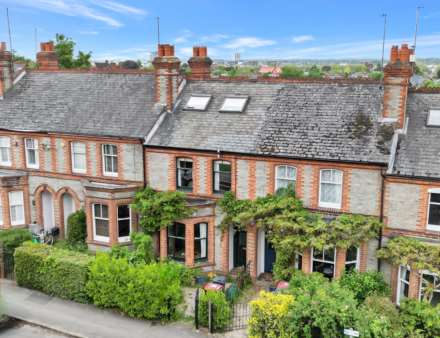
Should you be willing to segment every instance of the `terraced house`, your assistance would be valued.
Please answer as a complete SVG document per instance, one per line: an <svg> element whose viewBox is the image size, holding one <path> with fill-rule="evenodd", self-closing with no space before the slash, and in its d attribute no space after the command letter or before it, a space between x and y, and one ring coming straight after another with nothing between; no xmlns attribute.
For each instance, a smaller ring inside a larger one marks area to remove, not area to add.
<svg viewBox="0 0 440 338"><path fill-rule="evenodd" d="M376 250L397 233L440 246L440 143L440 94L414 92L409 86L414 67L412 51L405 45L393 47L383 82L363 80L296 80L233 78L211 78L211 61L205 47L194 47L193 57L188 60L192 75L184 77L180 74L180 61L174 54L173 45L159 45L153 73L126 71L67 71L58 69L53 45L47 43L37 57L40 68L36 71L13 71L10 54L3 45L0 58L3 75L3 98L0 102L1 227L24 226L35 222L47 228L57 225L65 232L66 218L73 210L84 206L87 214L89 246L95 248L129 241L129 233L136 229L137 218L128 207L137 189L146 185L160 191L179 190L187 193L188 203L196 209L191 217L176 222L160 232L159 256L176 259L188 265L226 272L248 264L252 278L271 271L276 254L262 231L251 225L244 231L231 227L223 232L218 227L224 215L216 203L226 191L233 191L239 199L251 199L275 192L278 188L293 184L297 195L308 209L322 213L330 220L342 212L376 216L387 224L379 238L344 250L330 249L323 251L309 249L298 255L298 268L306 272L319 271L330 277L339 277L345 269L382 270L392 285L397 303L401 294L416 298L423 294L423 280L439 279L427 271L413 271L376 260ZM438 291L432 302L438 302Z"/></svg>

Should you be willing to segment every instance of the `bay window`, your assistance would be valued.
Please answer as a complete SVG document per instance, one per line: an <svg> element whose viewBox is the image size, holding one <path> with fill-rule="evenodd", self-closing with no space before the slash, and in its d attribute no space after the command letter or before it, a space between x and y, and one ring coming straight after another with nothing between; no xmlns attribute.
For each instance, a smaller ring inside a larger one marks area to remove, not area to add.
<svg viewBox="0 0 440 338"><path fill-rule="evenodd" d="M421 275L420 295L420 299L426 300L427 301L434 306L440 303L440 276L430 272L424 271Z"/></svg>
<svg viewBox="0 0 440 338"><path fill-rule="evenodd" d="M12 226L19 225L23 225L25 222L24 204L23 193L22 191L13 191L8 194L9 199L10 211L10 218L11 224Z"/></svg>
<svg viewBox="0 0 440 338"><path fill-rule="evenodd" d="M214 188L214 193L223 193L231 190L231 166L230 162L224 161L214 161L213 172L214 180L213 184Z"/></svg>
<svg viewBox="0 0 440 338"><path fill-rule="evenodd" d="M185 224L176 222L168 227L168 256L172 259L179 261L185 261Z"/></svg>
<svg viewBox="0 0 440 338"><path fill-rule="evenodd" d="M409 293L410 279L410 268L406 266L400 266L399 268L398 275L397 296L396 302L399 306L400 305L400 301L408 297Z"/></svg>
<svg viewBox="0 0 440 338"><path fill-rule="evenodd" d="M84 143L78 142L72 142L71 145L71 153L72 167L72 171L76 173L86 173L87 169L86 156L86 146Z"/></svg>
<svg viewBox="0 0 440 338"><path fill-rule="evenodd" d="M177 189L187 191L192 191L193 187L193 175L192 177L193 169L193 161L190 159L177 159L176 175L177 185Z"/></svg>
<svg viewBox="0 0 440 338"><path fill-rule="evenodd" d="M38 144L38 140L30 138L26 138L25 141L25 148L26 166L27 168L38 169L39 167L39 159Z"/></svg>
<svg viewBox="0 0 440 338"><path fill-rule="evenodd" d="M129 205L119 205L118 208L118 217L117 221L118 227L118 236L119 242L126 242L130 240L131 226L131 211Z"/></svg>
<svg viewBox="0 0 440 338"><path fill-rule="evenodd" d="M208 224L206 223L199 223L194 225L194 259L197 261L206 260L208 257L207 246L208 240Z"/></svg>
<svg viewBox="0 0 440 338"><path fill-rule="evenodd" d="M296 180L297 171L295 167L291 166L284 165L280 165L276 167L276 172L275 191L276 191L281 188L285 188L290 187L294 190L295 190Z"/></svg>
<svg viewBox="0 0 440 338"><path fill-rule="evenodd" d="M345 265L345 271L347 272L357 270L359 269L359 248L354 246L348 248L346 252Z"/></svg>
<svg viewBox="0 0 440 338"><path fill-rule="evenodd" d="M11 148L11 142L9 137L0 137L0 165L6 166L10 166L11 164L11 151L10 146Z"/></svg>
<svg viewBox="0 0 440 338"><path fill-rule="evenodd" d="M436 189L431 191L429 198L428 222L427 229L429 230L436 231L440 231L440 190Z"/></svg>
<svg viewBox="0 0 440 338"><path fill-rule="evenodd" d="M102 157L104 175L109 176L117 176L118 174L118 159L117 146L115 145L109 144L105 144L103 145L102 146L102 153L103 159Z"/></svg>
<svg viewBox="0 0 440 338"><path fill-rule="evenodd" d="M334 277L335 271L336 251L334 248L321 250L312 249L312 272L319 272L323 274L327 278L331 279Z"/></svg>
<svg viewBox="0 0 440 338"><path fill-rule="evenodd" d="M342 171L333 169L325 169L320 171L320 179L319 202L319 206L326 208L340 209L342 205L342 183L343 175Z"/></svg>
<svg viewBox="0 0 440 338"><path fill-rule="evenodd" d="M93 221L94 239L98 241L105 242L109 242L110 238L109 237L109 217L108 206L104 204L93 204Z"/></svg>

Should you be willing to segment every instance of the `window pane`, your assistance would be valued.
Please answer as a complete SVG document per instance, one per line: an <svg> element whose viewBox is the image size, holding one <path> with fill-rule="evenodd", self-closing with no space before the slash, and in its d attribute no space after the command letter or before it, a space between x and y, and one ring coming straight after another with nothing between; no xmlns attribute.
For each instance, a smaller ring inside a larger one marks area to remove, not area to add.
<svg viewBox="0 0 440 338"><path fill-rule="evenodd" d="M99 219L95 219L96 233L96 235L106 237L110 236L109 235L109 227L108 220Z"/></svg>
<svg viewBox="0 0 440 338"><path fill-rule="evenodd" d="M202 110L206 110L208 104L210 100L210 96L191 96L187 103L188 104L184 107L187 109Z"/></svg>
<svg viewBox="0 0 440 338"><path fill-rule="evenodd" d="M322 170L321 175L321 180L327 182L331 182L332 180L332 174L331 170Z"/></svg>
<svg viewBox="0 0 440 338"><path fill-rule="evenodd" d="M27 139L26 138L25 143L26 148L31 149L35 148L34 147L34 140L32 139Z"/></svg>
<svg viewBox="0 0 440 338"><path fill-rule="evenodd" d="M330 203L337 203L339 202L338 197L338 191L337 193L338 188L339 187L333 184L322 183L321 186L321 202Z"/></svg>
<svg viewBox="0 0 440 338"><path fill-rule="evenodd" d="M124 219L122 220L118 220L118 233L119 237L126 237L130 236L130 219Z"/></svg>
<svg viewBox="0 0 440 338"><path fill-rule="evenodd" d="M181 159L177 161L177 187L179 188L188 189L188 190L192 189L192 185L193 181L192 176L192 168L193 164L191 160L183 160Z"/></svg>
<svg viewBox="0 0 440 338"><path fill-rule="evenodd" d="M102 213L102 217L104 218L108 218L108 206L106 205L102 205L101 207Z"/></svg>
<svg viewBox="0 0 440 338"><path fill-rule="evenodd" d="M328 249L324 250L324 260L333 262L334 260L335 255L335 251L332 247L332 249Z"/></svg>
<svg viewBox="0 0 440 338"><path fill-rule="evenodd" d="M101 205L99 204L94 204L94 213L95 217L101 217Z"/></svg>
<svg viewBox="0 0 440 338"><path fill-rule="evenodd" d="M288 166L290 167L287 167L287 178L294 179L296 179L296 168L292 167Z"/></svg>
<svg viewBox="0 0 440 338"><path fill-rule="evenodd" d="M355 261L357 260L357 256L358 248L356 247L351 247L347 249L346 256L346 261Z"/></svg>
<svg viewBox="0 0 440 338"><path fill-rule="evenodd" d="M220 110L221 111L238 112L242 112L247 101L247 98L226 98Z"/></svg>
<svg viewBox="0 0 440 338"><path fill-rule="evenodd" d="M319 250L314 249L313 252L313 258L317 259L321 259L322 261L323 257L323 252Z"/></svg>
<svg viewBox="0 0 440 338"><path fill-rule="evenodd" d="M28 155L27 158L29 164L36 164L36 157L35 150L28 149L27 152Z"/></svg>
<svg viewBox="0 0 440 338"><path fill-rule="evenodd" d="M429 216L429 224L432 225L440 225L440 205L436 204L432 204L430 205Z"/></svg>
<svg viewBox="0 0 440 338"><path fill-rule="evenodd" d="M278 166L277 169L277 177L281 178L285 178L286 174L286 167L284 166Z"/></svg>
<svg viewBox="0 0 440 338"><path fill-rule="evenodd" d="M430 110L429 116L428 119L428 125L439 126L440 126L440 110Z"/></svg>
<svg viewBox="0 0 440 338"><path fill-rule="evenodd" d="M334 274L334 264L316 261L314 261L313 264L313 272L317 272L322 273L325 277L329 278L333 278Z"/></svg>
<svg viewBox="0 0 440 338"><path fill-rule="evenodd" d="M185 259L185 240L183 239L176 238L172 237L168 237L168 256L172 258L172 259L184 261Z"/></svg>
<svg viewBox="0 0 440 338"><path fill-rule="evenodd" d="M438 203L440 203L440 194L432 193L431 194L431 202Z"/></svg>
<svg viewBox="0 0 440 338"><path fill-rule="evenodd" d="M177 223L176 222L175 229L175 235L178 237L180 237L184 238L185 236L185 224Z"/></svg>
<svg viewBox="0 0 440 338"><path fill-rule="evenodd" d="M120 205L118 208L118 218L129 218L130 216L130 210L128 205Z"/></svg>

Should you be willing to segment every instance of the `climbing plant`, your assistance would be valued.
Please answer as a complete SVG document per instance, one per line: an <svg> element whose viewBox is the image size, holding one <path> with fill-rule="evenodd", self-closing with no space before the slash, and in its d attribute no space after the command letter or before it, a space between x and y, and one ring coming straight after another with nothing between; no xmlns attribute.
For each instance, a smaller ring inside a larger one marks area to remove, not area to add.
<svg viewBox="0 0 440 338"><path fill-rule="evenodd" d="M425 243L413 238L403 237L396 237L387 242L386 246L381 249L377 252L377 257L387 260L394 265L407 265L417 270L427 270L440 275L440 247Z"/></svg>
<svg viewBox="0 0 440 338"><path fill-rule="evenodd" d="M160 191L156 191L149 187L137 192L131 207L135 211L140 215L140 225L146 233L151 233L161 229L167 227L176 220L190 216L192 211L188 205L184 193L173 191L162 192Z"/></svg>

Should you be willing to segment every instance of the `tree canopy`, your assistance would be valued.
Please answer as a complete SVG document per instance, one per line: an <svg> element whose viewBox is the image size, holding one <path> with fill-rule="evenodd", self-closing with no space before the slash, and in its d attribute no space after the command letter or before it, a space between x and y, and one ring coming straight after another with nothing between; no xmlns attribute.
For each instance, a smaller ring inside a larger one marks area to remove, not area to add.
<svg viewBox="0 0 440 338"><path fill-rule="evenodd" d="M56 34L55 51L58 57L59 64L61 68L91 68L91 52L86 53L80 50L76 58L74 56L74 51L76 43L70 38L62 34Z"/></svg>

